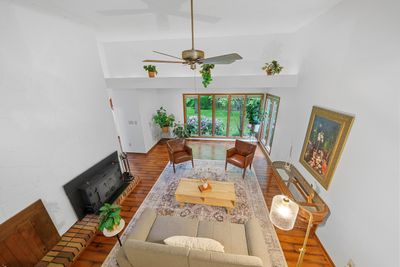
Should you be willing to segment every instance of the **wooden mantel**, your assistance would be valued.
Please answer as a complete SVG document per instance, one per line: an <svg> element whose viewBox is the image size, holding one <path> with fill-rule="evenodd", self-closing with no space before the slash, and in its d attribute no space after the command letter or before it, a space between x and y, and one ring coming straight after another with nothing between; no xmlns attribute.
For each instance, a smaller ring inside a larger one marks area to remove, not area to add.
<svg viewBox="0 0 400 267"><path fill-rule="evenodd" d="M268 76L263 74L264 75L247 75L225 76L214 76L213 81L208 88L213 89L256 89L260 88L264 89L269 88L295 88L297 85L297 74L285 74L272 76ZM105 78L108 88L113 89L184 89L193 88L195 82L197 88L203 88L201 81L201 77L181 77L158 77L154 78L140 77L118 77L116 78Z"/></svg>

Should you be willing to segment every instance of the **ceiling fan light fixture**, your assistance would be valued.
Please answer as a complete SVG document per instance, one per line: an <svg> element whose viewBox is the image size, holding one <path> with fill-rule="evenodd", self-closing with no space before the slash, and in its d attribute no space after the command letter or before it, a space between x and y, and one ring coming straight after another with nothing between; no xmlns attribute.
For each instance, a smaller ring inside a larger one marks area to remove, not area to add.
<svg viewBox="0 0 400 267"><path fill-rule="evenodd" d="M186 50L182 51L182 59L186 60L187 61L197 61L199 59L203 59L205 55L204 51L192 49L188 50Z"/></svg>

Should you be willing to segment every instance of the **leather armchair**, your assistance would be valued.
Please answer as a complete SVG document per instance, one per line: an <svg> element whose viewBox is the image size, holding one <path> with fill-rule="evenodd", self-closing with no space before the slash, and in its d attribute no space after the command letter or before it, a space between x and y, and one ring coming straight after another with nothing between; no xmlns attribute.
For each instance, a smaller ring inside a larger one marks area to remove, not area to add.
<svg viewBox="0 0 400 267"><path fill-rule="evenodd" d="M194 167L193 156L192 149L188 146L186 144L186 140L184 139L175 139L167 141L167 146L169 155L169 159L173 166L174 173L176 172L175 165L176 164L182 163L187 161L191 161L192 163L192 167Z"/></svg>
<svg viewBox="0 0 400 267"><path fill-rule="evenodd" d="M247 167L251 167L257 146L254 144L245 141L237 140L235 142L235 147L231 148L226 151L226 155L225 170L227 169L227 164L229 163L235 166L243 169L243 177L244 179Z"/></svg>

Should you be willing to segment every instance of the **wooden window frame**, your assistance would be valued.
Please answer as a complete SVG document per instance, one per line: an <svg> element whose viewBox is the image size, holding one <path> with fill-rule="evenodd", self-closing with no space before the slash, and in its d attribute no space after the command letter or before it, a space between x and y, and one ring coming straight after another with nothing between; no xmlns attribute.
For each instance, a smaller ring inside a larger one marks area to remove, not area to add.
<svg viewBox="0 0 400 267"><path fill-rule="evenodd" d="M198 103L197 107L198 125L198 135L192 137L199 138L221 138L234 139L243 138L245 117L246 115L246 105L247 97L256 96L260 96L260 109L262 110L264 109L265 95L264 93L186 93L182 94L183 104L184 124L187 125L186 100L187 97L192 97L196 96ZM243 111L243 115L241 123L241 131L240 136L230 136L230 131L231 99L232 96L243 96L244 98ZM201 122L201 118L200 97L203 96L212 96L212 136L201 135L201 127L200 129ZM215 102L217 96L226 96L228 99L227 111L226 136L216 136L215 133L216 108L216 100Z"/></svg>

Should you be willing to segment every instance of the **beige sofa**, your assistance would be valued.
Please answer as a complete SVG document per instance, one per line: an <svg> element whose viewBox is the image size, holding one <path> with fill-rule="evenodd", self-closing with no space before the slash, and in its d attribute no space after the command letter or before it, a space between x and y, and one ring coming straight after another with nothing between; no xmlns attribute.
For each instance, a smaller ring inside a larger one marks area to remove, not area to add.
<svg viewBox="0 0 400 267"><path fill-rule="evenodd" d="M236 267L268 267L272 266L262 232L257 220L251 219L245 225L222 222L198 221L200 220L171 216L163 216L157 215L153 210L147 209L141 214L134 228L125 241L117 256L117 260L120 267ZM182 235L186 236L211 238L220 242L225 248L225 253L190 249L182 247L176 247L165 245L162 240L175 235Z"/></svg>

